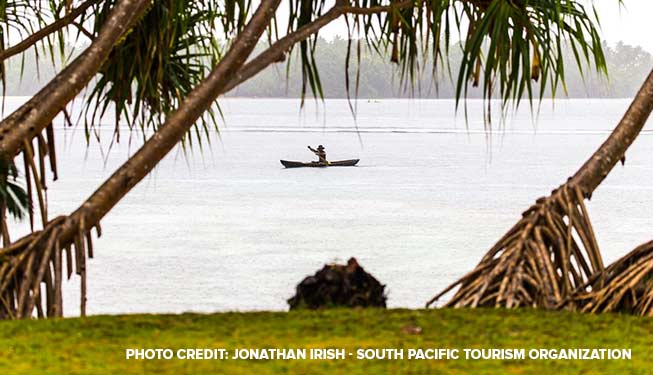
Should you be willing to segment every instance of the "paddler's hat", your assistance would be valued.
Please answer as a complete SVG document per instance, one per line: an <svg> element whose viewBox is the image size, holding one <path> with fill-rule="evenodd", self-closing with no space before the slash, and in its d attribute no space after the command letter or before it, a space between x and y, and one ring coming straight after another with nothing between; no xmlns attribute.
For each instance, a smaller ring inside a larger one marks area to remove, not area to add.
<svg viewBox="0 0 653 375"><path fill-rule="evenodd" d="M323 145L319 145L318 148L318 150L323 149L324 149L324 146Z"/></svg>

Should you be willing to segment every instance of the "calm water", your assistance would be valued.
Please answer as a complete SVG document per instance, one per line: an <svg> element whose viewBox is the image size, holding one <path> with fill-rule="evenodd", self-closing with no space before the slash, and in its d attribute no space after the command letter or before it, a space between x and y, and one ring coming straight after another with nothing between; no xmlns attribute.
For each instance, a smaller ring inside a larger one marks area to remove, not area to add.
<svg viewBox="0 0 653 375"><path fill-rule="evenodd" d="M96 258L89 263L89 313L162 312L244 310L284 310L297 282L329 261L344 261L352 255L387 286L391 307L421 307L430 297L470 269L535 199L547 193L566 179L604 139L628 106L628 100L582 100L545 102L535 124L526 108L509 118L494 135L483 133L481 103L471 102L467 127L461 110L456 118L453 101L409 101L403 100L359 101L356 123L345 101L332 100L300 111L298 101L230 99L222 102L226 123L211 147L187 156L175 151L110 213L102 223L104 235L96 244ZM653 198L653 138L644 133L628 153L626 167L617 167L595 194L588 207L607 262L651 238ZM83 130L59 129L60 180L51 184L49 192L51 215L70 212L139 145L135 140L130 147L126 140L103 154L95 142L86 150ZM307 145L325 144L330 159L361 158L360 167L284 170L278 159L311 160ZM78 313L77 279L70 281L65 292L67 316ZM21 99L9 99L10 108ZM109 141L109 131L101 135Z"/></svg>

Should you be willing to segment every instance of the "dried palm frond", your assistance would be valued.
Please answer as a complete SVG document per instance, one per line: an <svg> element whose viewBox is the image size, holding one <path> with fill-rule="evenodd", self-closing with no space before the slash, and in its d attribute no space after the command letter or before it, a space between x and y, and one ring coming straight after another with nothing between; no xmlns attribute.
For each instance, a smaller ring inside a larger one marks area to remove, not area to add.
<svg viewBox="0 0 653 375"><path fill-rule="evenodd" d="M522 219L498 241L482 259L475 269L454 283L427 303L427 307L458 285L458 290L450 301L444 305L448 307L477 307L481 306L508 307L530 306L548 309L556 309L569 305L571 296L577 289L587 285L591 276L600 274L604 267L601 256L583 199L580 189L565 184L553 192L551 196L539 199L533 206L523 213Z"/></svg>

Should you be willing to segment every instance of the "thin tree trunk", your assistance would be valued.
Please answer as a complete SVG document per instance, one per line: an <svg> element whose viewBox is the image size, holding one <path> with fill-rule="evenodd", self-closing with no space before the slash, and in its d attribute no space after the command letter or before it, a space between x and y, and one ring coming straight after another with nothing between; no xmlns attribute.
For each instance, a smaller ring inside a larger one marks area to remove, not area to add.
<svg viewBox="0 0 653 375"><path fill-rule="evenodd" d="M188 97L177 111L173 113L136 154L117 171L77 210L72 214L67 222L68 230L61 233L62 243L70 240L76 234L81 216L85 215L85 224L83 230L90 229L134 186L180 141L193 124L218 96L255 75L273 62L281 60L292 45L307 38L341 15L346 13L364 15L387 12L413 4L408 0L390 6L379 6L363 8L340 4L335 6L321 17L279 40L255 59L243 67L244 62L253 49L260 36L252 37L251 31L243 30L237 41L243 45L235 45L206 80L199 85ZM272 14L263 14L277 9L279 1L275 1L267 8L260 6L258 18L252 18L251 25L258 27L267 27L268 21L260 22L263 16L272 16ZM4 144L0 142L0 153ZM0 123L0 134L2 131L2 123ZM233 61L227 59L228 55ZM243 58L240 53L245 53Z"/></svg>
<svg viewBox="0 0 653 375"><path fill-rule="evenodd" d="M591 198L592 193L605 178L615 165L624 157L626 151L641 131L653 109L653 71L651 71L626 112L620 122L607 139L574 175L569 182L573 186L579 186L585 198Z"/></svg>
<svg viewBox="0 0 653 375"><path fill-rule="evenodd" d="M86 50L27 102L0 123L0 156L11 159L21 150L25 142L28 142L40 133L53 119L87 84L99 70L115 45L130 27L143 15L152 0L121 0L114 8L101 29L98 36Z"/></svg>
<svg viewBox="0 0 653 375"><path fill-rule="evenodd" d="M192 91L176 111L169 116L165 122L141 148L107 180L88 198L86 202L73 213L65 223L59 238L62 244L70 242L79 230L88 231L116 204L162 160L172 148L180 142L199 118L214 102L238 69L242 66L256 45L261 35L268 26L281 0L262 0L251 20L238 36L229 50L209 76Z"/></svg>

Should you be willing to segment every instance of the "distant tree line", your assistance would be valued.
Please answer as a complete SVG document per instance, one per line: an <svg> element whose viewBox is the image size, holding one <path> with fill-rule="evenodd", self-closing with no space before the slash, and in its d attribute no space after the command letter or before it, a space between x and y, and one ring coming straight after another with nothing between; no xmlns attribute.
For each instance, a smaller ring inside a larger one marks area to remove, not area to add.
<svg viewBox="0 0 653 375"><path fill-rule="evenodd" d="M400 80L401 72L398 66L390 62L390 57L361 46L360 65L355 40L351 50L349 67L350 95L354 98L357 68L360 74L358 92L358 98L455 98L455 84L458 71L450 70L445 66L438 67L434 78L432 65L428 63L421 67L421 73L412 80ZM651 54L641 48L620 42L613 46L603 44L609 75L608 79L600 76L590 68L580 72L573 61L565 61L565 66L571 68L565 75L567 94L560 84L555 97L588 98L631 98L637 91L653 62ZM238 87L227 95L233 97L270 97L297 98L301 96L301 67L296 58L291 58L289 62L273 65ZM52 78L60 65L59 60L46 60L45 53L37 58L32 50L21 60L14 59L9 62L7 69L6 95L29 96L38 91L43 83ZM336 36L332 41L320 39L317 46L316 59L323 91L324 98L347 98L345 84L346 40ZM451 68L460 66L461 53L458 48L451 46L448 61ZM482 92L470 87L468 98L482 98ZM573 53L565 53L566 59L573 59ZM265 45L259 45L259 50L265 49ZM547 88L547 96L552 96Z"/></svg>
<svg viewBox="0 0 653 375"><path fill-rule="evenodd" d="M407 80L401 81L400 68L390 62L390 57L362 47L360 59L360 77L358 91L358 98L416 97L421 98L455 98L455 84L458 72L452 69L460 66L461 54L459 48L450 47L449 58L450 71L446 66L438 67L434 78L432 65L428 63L420 68L422 73L411 82ZM613 46L603 45L610 78L601 77L589 67L582 72L575 68L576 64L572 61L565 61L565 66L571 68L565 75L567 95L573 98L595 97L600 98L632 98L647 75L653 60L651 54L639 47L634 47L620 42ZM300 65L291 60L289 67L285 64L279 64L270 67L251 80L238 87L228 96L255 97L282 97L295 98L301 95ZM317 48L316 58L323 90L324 98L346 98L345 80L346 40L337 37L330 41L321 39ZM355 41L351 51L349 68L350 88L350 95L354 97L357 60ZM482 91L469 87L468 98L482 98ZM560 84L555 97L565 97L564 88ZM567 60L574 58L570 50L563 53Z"/></svg>

